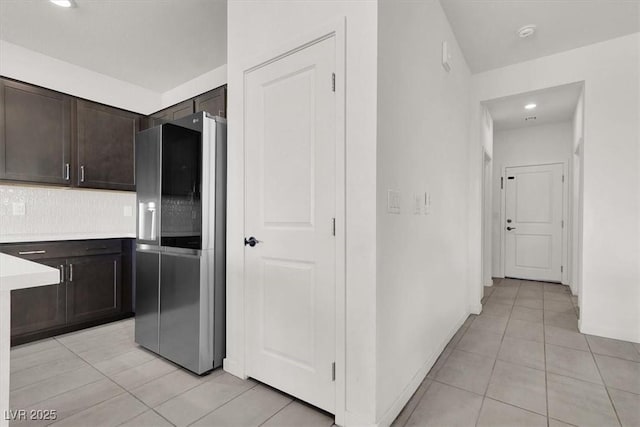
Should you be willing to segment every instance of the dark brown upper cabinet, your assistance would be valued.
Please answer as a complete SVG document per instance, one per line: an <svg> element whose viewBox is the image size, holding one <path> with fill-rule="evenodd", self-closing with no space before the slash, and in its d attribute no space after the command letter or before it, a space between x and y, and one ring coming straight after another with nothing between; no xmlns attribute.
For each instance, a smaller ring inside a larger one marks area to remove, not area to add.
<svg viewBox="0 0 640 427"><path fill-rule="evenodd" d="M82 100L77 100L77 140L76 185L80 187L124 190L135 190L134 145L135 135L140 126L140 116L136 114L110 107Z"/></svg>
<svg viewBox="0 0 640 427"><path fill-rule="evenodd" d="M170 121L176 120L194 113L194 103L193 99L189 99L166 109L160 111L150 116L150 120L149 127L153 127Z"/></svg>
<svg viewBox="0 0 640 427"><path fill-rule="evenodd" d="M226 117L226 85L221 87L217 88L198 96L194 100L195 112L205 111L215 116Z"/></svg>
<svg viewBox="0 0 640 427"><path fill-rule="evenodd" d="M8 180L70 185L71 181L71 110L72 98L66 95L45 89L0 78L0 179Z"/></svg>

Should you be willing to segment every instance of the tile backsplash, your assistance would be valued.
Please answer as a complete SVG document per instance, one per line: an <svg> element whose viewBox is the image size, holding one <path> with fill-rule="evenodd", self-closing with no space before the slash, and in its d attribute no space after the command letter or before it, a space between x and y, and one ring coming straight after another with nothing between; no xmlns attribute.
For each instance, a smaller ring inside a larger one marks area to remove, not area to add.
<svg viewBox="0 0 640 427"><path fill-rule="evenodd" d="M71 240L75 236L103 235L113 237L119 236L123 237L136 235L136 194L132 192L125 192L14 185L0 185L0 242L20 240L26 241L43 239L47 236L67 236Z"/></svg>

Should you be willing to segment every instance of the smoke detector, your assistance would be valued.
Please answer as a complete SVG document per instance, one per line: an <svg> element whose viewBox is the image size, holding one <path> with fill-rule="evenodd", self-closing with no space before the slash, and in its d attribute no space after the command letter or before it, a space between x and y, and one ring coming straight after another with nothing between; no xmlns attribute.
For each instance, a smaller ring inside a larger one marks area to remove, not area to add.
<svg viewBox="0 0 640 427"><path fill-rule="evenodd" d="M531 25L526 25L518 29L517 33L520 38L527 38L535 34L537 28L536 25L530 24Z"/></svg>

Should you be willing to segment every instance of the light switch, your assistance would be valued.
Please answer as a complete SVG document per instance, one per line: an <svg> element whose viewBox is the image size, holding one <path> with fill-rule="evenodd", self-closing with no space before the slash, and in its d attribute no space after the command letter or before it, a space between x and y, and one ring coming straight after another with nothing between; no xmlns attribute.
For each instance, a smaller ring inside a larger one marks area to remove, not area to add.
<svg viewBox="0 0 640 427"><path fill-rule="evenodd" d="M396 214L400 214L400 192L398 191L392 190L388 190L388 213Z"/></svg>
<svg viewBox="0 0 640 427"><path fill-rule="evenodd" d="M125 205L123 209L123 213L124 217L131 217L133 214L132 206L128 205Z"/></svg>
<svg viewBox="0 0 640 427"><path fill-rule="evenodd" d="M25 203L23 202L15 202L13 203L12 204L12 214L15 216L23 216L26 214L26 210Z"/></svg>

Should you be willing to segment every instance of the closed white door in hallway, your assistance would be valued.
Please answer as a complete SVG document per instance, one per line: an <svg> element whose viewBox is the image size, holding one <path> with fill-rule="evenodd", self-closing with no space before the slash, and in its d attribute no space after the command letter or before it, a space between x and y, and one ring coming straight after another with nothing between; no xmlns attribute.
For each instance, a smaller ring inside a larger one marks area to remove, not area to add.
<svg viewBox="0 0 640 427"><path fill-rule="evenodd" d="M330 412L335 411L335 383L333 379L333 364L335 360L335 241L334 231L336 171L335 128L336 101L332 86L335 58L335 39L330 37L248 72L245 79L245 232L261 242L245 248L247 354L246 367L248 375Z"/></svg>
<svg viewBox="0 0 640 427"><path fill-rule="evenodd" d="M505 242L505 276L509 277L545 281L562 281L562 261L563 241L562 237L563 217L563 164L549 164L506 168L505 181L505 221L504 226L506 235Z"/></svg>

